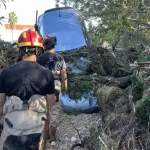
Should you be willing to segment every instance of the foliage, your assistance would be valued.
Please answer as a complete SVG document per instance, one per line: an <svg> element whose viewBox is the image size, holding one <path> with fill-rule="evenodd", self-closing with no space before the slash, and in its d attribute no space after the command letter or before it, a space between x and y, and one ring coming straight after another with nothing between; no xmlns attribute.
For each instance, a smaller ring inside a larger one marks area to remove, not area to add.
<svg viewBox="0 0 150 150"><path fill-rule="evenodd" d="M19 51L15 48L9 46L10 44L9 42L5 42L1 40L0 41L0 71L4 68L8 66L9 65L11 65L15 63L19 55Z"/></svg>
<svg viewBox="0 0 150 150"><path fill-rule="evenodd" d="M93 91L93 83L92 81L88 81L84 80L86 81L79 79L73 79L69 81L68 89L69 97L76 100L81 99L83 93L85 92L87 93L91 91L92 89Z"/></svg>
<svg viewBox="0 0 150 150"><path fill-rule="evenodd" d="M63 1L57 0L56 4L60 3L64 4L66 6L71 6L77 10L81 15L83 20L85 20L88 24L88 31L90 36L95 43L100 44L104 43L105 41L114 46L114 45L119 44L123 42L124 46L131 45L137 46L139 41L142 42L140 37L140 40L137 35L139 35L145 39L149 39L149 33L150 33L148 24L150 16L150 11L149 7L150 3L146 0L114 0L116 1L108 0L107 1L101 0L61 0Z"/></svg>
<svg viewBox="0 0 150 150"><path fill-rule="evenodd" d="M85 144L88 149L99 150L99 149L104 150L110 150L110 149L114 150L118 149L118 144L122 136L123 129L128 128L128 125L132 122L131 111L131 105L128 98L126 93L128 93L131 88L125 89L127 90L122 90L117 87L104 85L99 89L97 94L99 100L99 104L101 108L101 113L103 120L103 121L96 130L96 128L91 128L89 136L84 139L85 140ZM139 150L137 145L135 143L134 138L136 139L136 134L135 136L133 132L129 132L126 138L124 138L122 149L129 149L133 150L130 145L127 144L130 142L134 142L132 143L136 145L134 146ZM132 134L133 141L132 141L131 136Z"/></svg>
<svg viewBox="0 0 150 150"><path fill-rule="evenodd" d="M16 24L18 20L18 19L15 12L13 11L9 13L9 18L8 22L9 22L12 29L13 31L15 28Z"/></svg>
<svg viewBox="0 0 150 150"><path fill-rule="evenodd" d="M135 104L136 108L136 116L137 116L139 121L144 125L148 127L149 122L150 104L150 85L149 81L150 71L149 65L144 65L135 70L133 76L132 88L134 99ZM138 60L143 62L148 61L150 61L150 51L148 50L144 50L140 55Z"/></svg>
<svg viewBox="0 0 150 150"><path fill-rule="evenodd" d="M1 17L0 18L0 23L2 26L2 22L4 18L4 16L3 16Z"/></svg>
<svg viewBox="0 0 150 150"><path fill-rule="evenodd" d="M12 31L12 41L13 39L13 32L15 28L18 21L18 19L14 11L12 12L10 12L9 15L9 21L8 21L10 24Z"/></svg>
<svg viewBox="0 0 150 150"><path fill-rule="evenodd" d="M9 0L5 1L7 0L0 0L0 4L1 2L4 6L6 10L6 2L8 1L9 3ZM14 0L10 0L12 1Z"/></svg>
<svg viewBox="0 0 150 150"><path fill-rule="evenodd" d="M148 123L149 125L150 119L150 115L149 117L150 111L150 94L144 94L142 98L138 101L136 102L136 106L137 116L140 121L143 125L146 125L149 129Z"/></svg>
<svg viewBox="0 0 150 150"><path fill-rule="evenodd" d="M90 132L89 136L85 137L84 140L85 143L87 148L91 150L97 150L101 148L102 148L101 143L99 141L99 131L100 133L99 129L97 129L92 127L90 128Z"/></svg>
<svg viewBox="0 0 150 150"><path fill-rule="evenodd" d="M88 32L94 43L104 46L104 43L107 43L106 46L111 45L113 50L112 53L116 50L116 46L123 48L122 55L126 57L124 52L128 53L128 50L133 48L138 54L138 61L150 61L150 45L149 43L150 39L149 34L150 36L150 29L149 31L150 25L149 26L150 18L150 2L147 0L89 0L63 0L61 1L57 0L57 3L65 3L66 6L70 6L77 10L82 17L82 19L86 21L88 25ZM149 89L150 85L149 83L150 69L143 69L134 70L132 81L132 87L133 99L136 104L136 114L139 120L145 124L149 124L149 94L145 94ZM109 71L108 66L114 69L112 61L114 62L114 66L118 66L115 64L121 64L121 61L118 62L119 58L117 58L115 62L110 56L107 60L105 54L104 58L106 61L104 63L103 58L99 59L99 66L95 65L98 59L93 64L93 70L99 70L98 74L104 75L108 75L107 68ZM98 56L98 52L95 53L92 55L96 56L91 58L95 58ZM122 67L127 63L132 63L129 61L125 61L127 62L121 65ZM103 55L102 50L99 55ZM104 64L110 64L106 67L104 65ZM113 71L108 74L112 75Z"/></svg>
<svg viewBox="0 0 150 150"><path fill-rule="evenodd" d="M6 2L8 1L9 3L9 0L5 1L7 0L0 0L0 10L1 8L1 2L5 8L6 10ZM4 16L0 16L0 23L2 26L2 22L5 17ZM14 0L10 0L12 1Z"/></svg>
<svg viewBox="0 0 150 150"><path fill-rule="evenodd" d="M144 91L143 87L143 85L144 87L143 82L140 81L137 77L135 73L134 74L132 77L132 89L133 93L132 91L133 95L133 101L135 102L141 99L143 94L143 89Z"/></svg>

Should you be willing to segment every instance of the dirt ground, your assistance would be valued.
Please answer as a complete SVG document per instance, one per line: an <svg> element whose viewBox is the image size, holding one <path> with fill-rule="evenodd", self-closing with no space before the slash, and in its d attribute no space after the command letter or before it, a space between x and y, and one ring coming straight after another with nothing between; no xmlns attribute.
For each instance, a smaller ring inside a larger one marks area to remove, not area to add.
<svg viewBox="0 0 150 150"><path fill-rule="evenodd" d="M52 147L51 145L48 141L46 150L70 150L70 149L72 145L73 144L80 141L79 138L78 134L76 129L78 129L82 137L87 136L89 133L89 128L92 127L97 127L101 122L101 118L100 114L96 113L90 114L80 114L76 116L77 115L68 115L63 113L60 117L60 124L58 128L57 135L57 141L56 143L52 143ZM74 149L77 150L82 150L84 149L78 148ZM2 149L0 146L0 150L2 150ZM1 146L1 143L0 145Z"/></svg>

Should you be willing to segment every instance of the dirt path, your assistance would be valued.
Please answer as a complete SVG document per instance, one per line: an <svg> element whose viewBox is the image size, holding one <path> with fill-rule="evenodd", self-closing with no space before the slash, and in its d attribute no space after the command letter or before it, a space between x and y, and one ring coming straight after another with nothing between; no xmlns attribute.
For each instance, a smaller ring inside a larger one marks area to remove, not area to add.
<svg viewBox="0 0 150 150"><path fill-rule="evenodd" d="M56 143L56 150L70 150L71 147L73 143L77 142L75 141L80 141L79 138L78 134L76 130L75 128L79 129L79 132L82 136L83 137L88 135L89 133L89 128L93 126L93 127L97 127L101 122L101 118L99 114L82 114L76 115L78 116L72 115L62 114L60 119L60 123L57 134L58 138L58 141ZM76 128L72 127L74 126ZM48 148L47 150L49 150Z"/></svg>
<svg viewBox="0 0 150 150"><path fill-rule="evenodd" d="M83 137L88 135L89 133L89 128L92 127L97 127L101 122L101 118L99 114L80 114L76 116L74 115L61 114L60 120L60 124L58 128L57 135L58 139L54 146L52 146L56 148L52 148L48 142L47 141L47 146L46 150L70 150L71 147L75 142L80 141L76 129L74 129L77 128L82 136ZM80 149L82 148L78 149L79 150L82 150ZM72 127L75 126L75 127L76 128ZM0 150L2 150L1 148Z"/></svg>

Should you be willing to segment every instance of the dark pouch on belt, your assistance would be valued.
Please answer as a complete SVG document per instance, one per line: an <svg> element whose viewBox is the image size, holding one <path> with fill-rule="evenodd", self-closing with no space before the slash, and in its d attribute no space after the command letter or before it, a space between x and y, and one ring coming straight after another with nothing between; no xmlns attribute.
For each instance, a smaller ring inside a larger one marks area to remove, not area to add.
<svg viewBox="0 0 150 150"><path fill-rule="evenodd" d="M60 91L56 89L55 89L56 101L57 103L59 100Z"/></svg>

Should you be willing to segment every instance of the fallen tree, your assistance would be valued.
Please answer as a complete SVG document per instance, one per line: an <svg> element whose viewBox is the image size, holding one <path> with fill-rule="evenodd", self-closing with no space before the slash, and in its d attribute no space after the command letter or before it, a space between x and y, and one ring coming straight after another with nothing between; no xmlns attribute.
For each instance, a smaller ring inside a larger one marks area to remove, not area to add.
<svg viewBox="0 0 150 150"><path fill-rule="evenodd" d="M70 83L74 80L78 80L79 84L76 88L78 93L81 88L81 83L88 82L90 86L94 89L96 94L98 97L101 115L103 116L103 124L97 128L91 129L91 134L82 141L81 145L90 149L116 149L120 150L129 149L133 150L135 149L139 150L144 149L149 149L149 139L148 141L149 132L147 128L141 124L142 118L148 118L148 113L146 108L149 107L148 99L143 95L143 91L150 94L149 89L143 90L144 86L141 87L141 85L147 85L149 83L142 83L149 80L149 73L145 76L148 77L141 81L137 75L141 75L145 73L145 71L149 71L149 62L144 62L149 59L147 58L142 62L141 55L145 58L146 54L143 55L143 53L140 55L135 50L131 49L128 51L116 50L115 53L105 48L100 47L96 49L90 49L85 50L83 54L78 51L73 53L72 57L69 56L70 61L74 60L75 55L78 62L78 57L84 57L88 58L88 65L83 69L87 72L74 73L69 70ZM140 101L135 103L135 98L137 101L137 97L135 97L135 93L144 98L144 101L139 99ZM84 89L81 90L84 91ZM76 90L73 91L76 92Z"/></svg>
<svg viewBox="0 0 150 150"><path fill-rule="evenodd" d="M89 47L61 53L64 57L67 63L68 68L67 69L69 83L68 88L69 96L75 99L79 99L83 93L88 91L93 90L95 95L98 97L100 112L103 118L103 123L96 129L91 129L91 134L83 139L83 143L81 145L90 149L108 149L112 148L120 150L127 149L144 149L144 147L149 148L146 143L146 139L149 134L148 130L139 122L141 116L141 119L145 113L145 107L148 103L147 102L138 106L135 102L135 93L138 93L139 84L139 78L137 78L136 73L139 68L144 70L148 70L149 62L139 62L131 65L138 57L137 53L131 49L124 51L121 49L117 49L114 51L101 47ZM14 48L10 48L8 43L1 41L0 43L1 65L1 69L16 62L19 55L18 49ZM148 89L144 91L143 87L137 97L144 97L143 93L149 93ZM146 81L149 81L148 74L147 75ZM142 79L141 84L144 84ZM133 86L135 83L137 87Z"/></svg>
<svg viewBox="0 0 150 150"><path fill-rule="evenodd" d="M16 63L16 61L19 55L18 49L10 46L11 43L2 41L1 39L0 42L0 70L1 70L7 66L12 64Z"/></svg>

